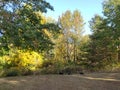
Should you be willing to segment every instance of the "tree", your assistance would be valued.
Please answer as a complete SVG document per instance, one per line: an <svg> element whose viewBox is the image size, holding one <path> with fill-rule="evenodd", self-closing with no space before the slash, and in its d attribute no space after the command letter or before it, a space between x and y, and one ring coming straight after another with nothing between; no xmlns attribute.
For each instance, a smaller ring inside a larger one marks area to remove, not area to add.
<svg viewBox="0 0 120 90"><path fill-rule="evenodd" d="M111 45L114 47L115 51L117 51L117 60L120 60L120 33L119 35L120 31L119 28L120 30L120 18L119 20L120 16L120 1L118 0L107 0L109 1L105 1L103 5L103 11L104 9L103 13L107 20L108 26L109 24L109 29L111 33L109 34L113 37L110 37L113 39L113 43L115 44Z"/></svg>
<svg viewBox="0 0 120 90"><path fill-rule="evenodd" d="M104 20L101 16L97 15L90 21L91 28L93 32L94 33L90 36L91 40L90 44L89 48L90 47L89 51L90 53L89 57L91 65L96 66L100 68L106 64L106 62L107 64L109 60L111 60L112 51L110 47L111 41L112 41L110 37L109 36L109 32L107 28L106 20Z"/></svg>
<svg viewBox="0 0 120 90"><path fill-rule="evenodd" d="M120 10L120 1L118 0L107 0L109 1L104 1L103 6L103 13L104 17L102 17L98 15L97 15L93 18L92 19L90 22L91 29L93 32L94 33L90 36L91 40L89 48L90 47L89 53L90 51L89 60L90 60L92 65L94 66L98 66L99 68L103 68L109 65L110 67L110 65L118 63L120 59L120 33L119 35L120 31L120 25L119 21L120 13L119 14Z"/></svg>
<svg viewBox="0 0 120 90"><path fill-rule="evenodd" d="M81 39L83 32L83 26L84 24L83 19L79 11L77 10L76 9L73 13L73 18L72 31L72 36L71 36L74 46L73 45L74 51L73 49L74 54L73 52L74 57L74 61L76 61L78 58L79 49L78 48L80 44Z"/></svg>
<svg viewBox="0 0 120 90"><path fill-rule="evenodd" d="M90 48L89 45L91 41L90 42L90 38L89 35L84 35L81 39L81 41L78 47L78 50L80 50L78 54L79 56L78 57L77 64L79 64L87 66L89 64L89 60L88 57L90 56L89 53Z"/></svg>
<svg viewBox="0 0 120 90"><path fill-rule="evenodd" d="M50 39L46 33L46 30L52 33L53 32L57 32L59 28L58 28L57 24L53 23L48 23L44 17L42 15L43 12L47 12L47 9L49 9L53 10L53 7L47 2L43 0L29 0L31 1L25 0L14 0L16 1L10 0L6 1L2 0L0 3L1 3L0 10L1 13L0 14L0 32L2 35L2 37L0 37L2 41L2 42L1 46L4 47L17 47L20 49L29 49L34 50L39 52L40 51L45 51L50 49L53 47L53 43ZM7 28L6 26L7 24Z"/></svg>
<svg viewBox="0 0 120 90"><path fill-rule="evenodd" d="M62 27L63 32L62 32L64 36L65 42L64 43L65 45L64 46L66 47L66 51L64 52L66 52L66 56L64 56L65 60L70 60L70 49L69 51L70 47L69 49L69 43L70 37L68 36L70 36L71 22L72 22L71 19L72 15L71 11L67 10L69 11L67 11L63 14L62 15L59 19L58 23L59 21L60 25L61 29Z"/></svg>
<svg viewBox="0 0 120 90"><path fill-rule="evenodd" d="M77 60L78 52L78 44L79 46L81 36L83 31L83 27L84 23L83 24L83 19L79 11L77 10L75 10L72 14L72 12L68 10L59 17L59 21L58 21L62 30L62 37L60 37L62 45L60 44L59 48L60 47L65 47L61 49L65 50L64 51L63 54L63 58L68 61L71 60L71 61L75 61Z"/></svg>

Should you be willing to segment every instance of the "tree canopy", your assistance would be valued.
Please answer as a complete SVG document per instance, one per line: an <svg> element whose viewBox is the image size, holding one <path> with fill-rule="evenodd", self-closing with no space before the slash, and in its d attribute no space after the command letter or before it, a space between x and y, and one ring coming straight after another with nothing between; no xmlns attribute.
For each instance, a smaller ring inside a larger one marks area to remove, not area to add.
<svg viewBox="0 0 120 90"><path fill-rule="evenodd" d="M47 9L49 9L53 10L53 7L47 2L43 0L30 0L32 1L24 0L18 0L12 1L14 0L9 0L7 1L3 0L0 5L1 9L0 26L0 32L2 35L1 40L2 38L2 43L1 45L6 47L10 46L15 47L26 49L32 49L30 50L41 51L48 50L53 47L53 43L45 32L45 30L46 30L52 33L53 32L58 32L59 28L58 29L57 23L51 23L47 22L47 20L42 14L43 12L47 12Z"/></svg>

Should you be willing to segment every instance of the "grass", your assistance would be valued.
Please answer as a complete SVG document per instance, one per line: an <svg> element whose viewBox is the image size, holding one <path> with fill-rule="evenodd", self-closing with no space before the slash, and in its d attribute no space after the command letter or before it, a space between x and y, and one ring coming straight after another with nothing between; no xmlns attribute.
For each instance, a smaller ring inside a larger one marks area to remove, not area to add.
<svg viewBox="0 0 120 90"><path fill-rule="evenodd" d="M0 78L0 90L120 90L120 73L89 73L91 74L79 75L44 75L28 76L11 77L4 78Z"/></svg>

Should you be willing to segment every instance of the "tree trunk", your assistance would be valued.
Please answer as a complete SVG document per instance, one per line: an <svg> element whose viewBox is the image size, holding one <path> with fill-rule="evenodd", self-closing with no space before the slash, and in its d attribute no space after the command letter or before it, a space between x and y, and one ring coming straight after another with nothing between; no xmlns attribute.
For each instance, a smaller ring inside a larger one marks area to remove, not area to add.
<svg viewBox="0 0 120 90"><path fill-rule="evenodd" d="M74 63L76 60L76 46L74 41Z"/></svg>
<svg viewBox="0 0 120 90"><path fill-rule="evenodd" d="M118 60L120 63L120 49L118 52Z"/></svg>
<svg viewBox="0 0 120 90"><path fill-rule="evenodd" d="M67 46L66 50L67 48L66 52L67 56L66 55L66 60L69 61L69 46L68 39L66 45L67 43L66 48Z"/></svg>

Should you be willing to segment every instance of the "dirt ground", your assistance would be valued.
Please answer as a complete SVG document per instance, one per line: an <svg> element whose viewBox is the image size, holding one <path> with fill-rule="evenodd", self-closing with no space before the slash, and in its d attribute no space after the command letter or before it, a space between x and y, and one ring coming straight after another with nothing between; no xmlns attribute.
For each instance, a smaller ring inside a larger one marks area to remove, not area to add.
<svg viewBox="0 0 120 90"><path fill-rule="evenodd" d="M0 90L120 90L120 73L90 73L92 74L78 75L45 75L29 76L24 76L14 77L0 78Z"/></svg>

